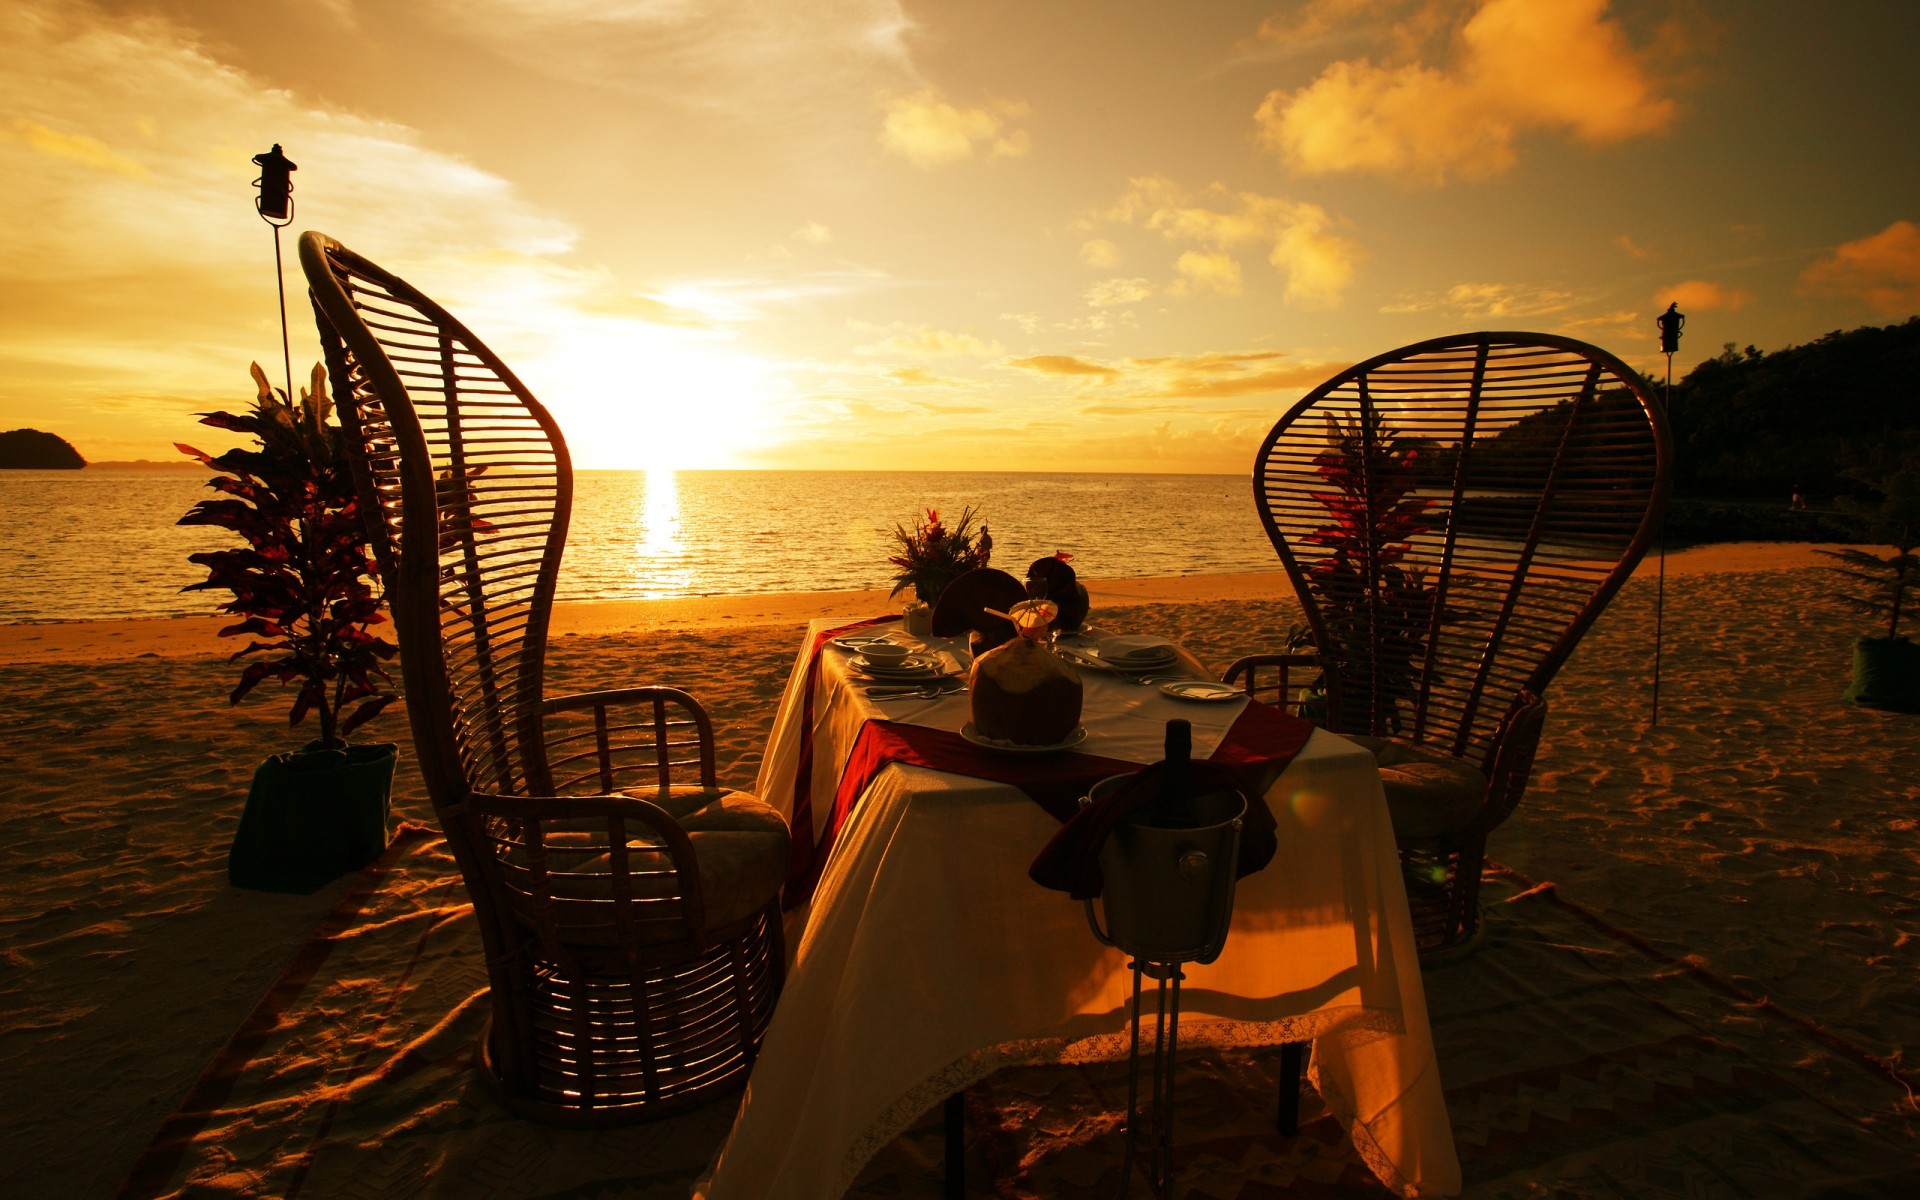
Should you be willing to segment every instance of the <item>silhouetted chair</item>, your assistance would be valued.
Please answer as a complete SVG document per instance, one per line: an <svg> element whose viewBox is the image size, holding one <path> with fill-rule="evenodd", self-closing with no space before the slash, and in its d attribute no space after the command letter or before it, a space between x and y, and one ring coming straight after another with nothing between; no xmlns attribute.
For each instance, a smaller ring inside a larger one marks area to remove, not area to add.
<svg viewBox="0 0 1920 1200"><path fill-rule="evenodd" d="M788 865L788 830L776 811L750 796L717 787L710 719L693 697L672 688L643 687L547 700L541 693L545 639L571 506L572 476L566 445L550 415L477 337L411 286L320 234L303 234L299 249L398 637L416 753L438 817L472 898L488 964L493 1018L482 1040L482 1069L511 1111L560 1124L612 1124L664 1116L743 1083L773 1010L784 968L777 898Z"/></svg>
<svg viewBox="0 0 1920 1200"><path fill-rule="evenodd" d="M1526 788L1547 708L1547 684L1643 555L1666 508L1671 452L1665 416L1639 375L1606 351L1569 338L1527 333L1478 333L1442 338L1398 349L1344 370L1297 402L1269 433L1255 462L1254 498L1305 612L1316 655L1255 655L1232 664L1227 676L1253 694L1299 701L1303 665L1326 672L1316 702L1328 727L1372 749L1379 760L1421 949L1458 945L1478 931L1477 897L1487 835L1513 812Z"/></svg>

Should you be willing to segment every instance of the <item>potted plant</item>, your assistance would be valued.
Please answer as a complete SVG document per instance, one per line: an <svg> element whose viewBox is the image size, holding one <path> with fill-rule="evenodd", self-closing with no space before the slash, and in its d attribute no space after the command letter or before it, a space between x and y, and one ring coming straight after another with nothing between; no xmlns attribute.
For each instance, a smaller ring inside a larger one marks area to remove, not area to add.
<svg viewBox="0 0 1920 1200"><path fill-rule="evenodd" d="M1435 499L1419 496L1421 443L1390 428L1376 408L1350 422L1327 418L1327 444L1312 464L1324 488L1311 496L1326 511L1328 522L1310 532L1306 540L1332 551L1309 568L1329 643L1317 650L1342 658L1338 666L1344 721L1368 715L1353 731L1389 734L1402 732L1401 704L1410 695L1436 595L1422 567L1406 564L1412 539L1435 528L1441 519ZM1302 630L1289 636L1289 651L1312 638ZM1367 445L1385 446L1387 452L1368 458ZM1318 712L1325 713L1324 692L1318 698Z"/></svg>
<svg viewBox="0 0 1920 1200"><path fill-rule="evenodd" d="M1890 469L1875 471L1857 469L1843 473L1879 495L1878 504L1867 504L1850 497L1839 497L1835 506L1858 527L1866 540L1891 547L1895 552L1886 557L1858 549L1818 552L1843 564L1829 569L1858 585L1853 591L1834 593L1834 597L1857 612L1885 622L1883 636L1864 636L1854 640L1852 679L1844 697L1862 706L1905 712L1920 712L1920 647L1901 633L1902 622L1911 623L1920 577L1920 455L1909 455L1904 462Z"/></svg>
<svg viewBox="0 0 1920 1200"><path fill-rule="evenodd" d="M924 636L930 629L927 613L952 581L968 571L989 565L992 543L983 526L977 535L972 528L976 510L968 505L951 528L944 523L938 510L929 508L911 531L897 523L892 534L900 551L887 559L897 569L892 596L912 587L918 604L906 612L909 630Z"/></svg>
<svg viewBox="0 0 1920 1200"><path fill-rule="evenodd" d="M202 424L251 436L255 443L213 457L183 443L175 447L219 473L207 485L221 497L200 501L177 523L220 527L238 534L245 545L189 555L209 576L183 591L226 590L233 595L219 610L242 618L219 633L255 639L231 658L249 660L228 700L235 705L266 678L297 685L288 725L297 726L311 713L317 717L320 737L295 752L273 755L257 768L229 855L228 880L238 886L305 894L377 857L387 845L390 789L398 748L392 743L350 745L345 739L394 700L385 666L397 647L369 630L384 621L339 426L329 424L324 368L317 365L297 404L272 388L256 363L257 405L250 414L200 413Z"/></svg>

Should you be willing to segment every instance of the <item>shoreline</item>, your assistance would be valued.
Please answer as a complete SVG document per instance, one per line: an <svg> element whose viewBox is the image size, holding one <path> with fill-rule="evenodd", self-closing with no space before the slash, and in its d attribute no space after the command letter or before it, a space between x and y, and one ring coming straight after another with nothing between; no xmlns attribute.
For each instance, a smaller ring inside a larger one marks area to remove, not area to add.
<svg viewBox="0 0 1920 1200"><path fill-rule="evenodd" d="M860 618L899 608L885 589L703 596L647 600L559 600L554 606L549 638L606 636L627 633L801 625L814 616ZM113 659L219 657L232 653L238 642L218 638L218 630L232 619L224 616L176 616L30 623L0 625L0 665L94 662ZM1294 593L1284 571L1091 580L1088 587L1095 606L1182 604L1291 599ZM1824 565L1816 550L1842 547L1817 543L1749 543L1712 544L1668 552L1665 571L1669 576L1794 570ZM1636 567L1635 578L1651 577L1659 571L1658 560L1651 554Z"/></svg>

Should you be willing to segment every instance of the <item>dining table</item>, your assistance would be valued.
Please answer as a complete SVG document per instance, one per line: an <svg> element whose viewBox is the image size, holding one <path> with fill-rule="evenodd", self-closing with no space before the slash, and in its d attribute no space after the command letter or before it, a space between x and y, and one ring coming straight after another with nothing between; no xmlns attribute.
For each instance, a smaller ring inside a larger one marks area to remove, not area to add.
<svg viewBox="0 0 1920 1200"><path fill-rule="evenodd" d="M1051 755L1010 755L971 736L966 641L914 635L895 618L813 620L785 687L755 791L789 820L796 849L785 899L789 971L730 1133L693 1192L704 1200L835 1200L877 1151L945 1099L1006 1066L1125 1059L1135 994L1128 956L1094 938L1083 903L1034 883L1028 867L1062 824L1057 794L1094 774L1135 769L1161 758L1168 719L1190 720L1193 757L1268 766L1264 798L1275 820L1276 850L1265 867L1239 880L1228 939L1215 962L1183 966L1181 1049L1311 1043L1310 1080L1366 1165L1394 1192L1407 1198L1456 1195L1461 1179L1429 1027L1415 941L1377 764L1367 750L1240 695L1192 701L1167 693L1163 679L1105 667L1099 647L1117 634L1088 630L1058 639L1057 650L1082 665L1084 740ZM860 636L886 636L929 658L946 677L917 692L866 676L856 665ZM1214 679L1194 656L1179 648L1164 676Z"/></svg>

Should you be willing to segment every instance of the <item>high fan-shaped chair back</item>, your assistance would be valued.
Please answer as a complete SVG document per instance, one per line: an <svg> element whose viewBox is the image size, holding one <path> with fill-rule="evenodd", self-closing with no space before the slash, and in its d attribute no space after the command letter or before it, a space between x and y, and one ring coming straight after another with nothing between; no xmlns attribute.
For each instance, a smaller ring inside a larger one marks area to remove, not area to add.
<svg viewBox="0 0 1920 1200"><path fill-rule="evenodd" d="M1328 725L1369 745L1381 759L1419 933L1427 946L1456 942L1476 928L1475 900L1486 833L1510 814L1524 791L1545 713L1544 689L1638 562L1659 527L1668 495L1671 449L1664 413L1638 374L1608 352L1570 338L1492 331L1441 338L1389 352L1344 370L1293 405L1264 441L1253 469L1256 506L1305 611L1325 680ZM1263 655L1234 665L1253 691L1259 667L1301 666L1300 656Z"/></svg>
<svg viewBox="0 0 1920 1200"><path fill-rule="evenodd" d="M327 363L336 391L351 394L340 413L364 451L362 461L381 512L374 540L400 642L408 692L441 697L451 720L415 730L429 791L440 806L476 790L499 795L550 794L539 713L546 631L571 507L571 471L564 440L550 415L502 362L449 313L400 279L328 239L309 233L300 244L322 323ZM372 344L351 346L352 335Z"/></svg>
<svg viewBox="0 0 1920 1200"><path fill-rule="evenodd" d="M608 1124L666 1115L744 1082L772 1013L784 969L777 896L789 859L788 830L778 814L752 797L717 787L710 719L692 696L671 687L640 687L551 699L543 694L544 647L572 498L566 443L551 416L493 353L450 314L399 278L316 232L299 241L328 367L398 635L411 727L427 788L471 895L487 958L494 1011L481 1066L517 1113L566 1124Z"/></svg>
<svg viewBox="0 0 1920 1200"><path fill-rule="evenodd" d="M1297 589L1318 647L1339 662L1339 720L1342 731L1401 738L1482 760L1514 696L1541 692L1645 552L1665 507L1671 451L1664 415L1639 375L1606 351L1571 339L1526 333L1475 333L1422 342L1360 363L1311 391L1280 420L1262 446L1253 471L1256 502L1267 531Z"/></svg>

